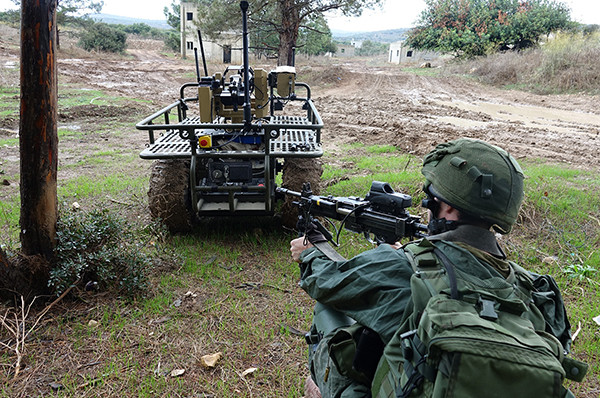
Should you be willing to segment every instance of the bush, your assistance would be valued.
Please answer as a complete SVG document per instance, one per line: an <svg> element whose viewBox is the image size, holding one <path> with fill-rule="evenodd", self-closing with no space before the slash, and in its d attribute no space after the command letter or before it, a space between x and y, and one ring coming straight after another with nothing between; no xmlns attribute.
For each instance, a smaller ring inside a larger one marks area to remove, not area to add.
<svg viewBox="0 0 600 398"><path fill-rule="evenodd" d="M166 47L174 52L179 53L181 50L180 44L181 44L180 38L180 34L178 32L174 31L168 31L165 35L164 42Z"/></svg>
<svg viewBox="0 0 600 398"><path fill-rule="evenodd" d="M134 239L123 221L105 210L96 210L88 213L80 212L62 212L58 225L57 234L58 242L56 250L57 261L56 265L50 272L49 285L57 294L61 294L71 285L76 283L90 286L95 285L104 290L113 290L131 297L147 288L146 270L150 267L148 261L143 257L139 247L131 243Z"/></svg>
<svg viewBox="0 0 600 398"><path fill-rule="evenodd" d="M13 27L19 27L20 23L21 14L20 10L6 10L8 11L0 12L0 22L3 22L8 24Z"/></svg>
<svg viewBox="0 0 600 398"><path fill-rule="evenodd" d="M543 94L552 93L584 92L595 93L600 93L600 65L597 61L600 57L600 33L580 33L576 34L558 34L539 48L522 51L509 51L457 62L447 65L445 72L474 75L482 82L502 87L515 86Z"/></svg>
<svg viewBox="0 0 600 398"><path fill-rule="evenodd" d="M600 33L588 33L583 35L575 34L559 34L554 40L550 40L542 49L543 57L538 79L540 83L549 82L558 92L587 91L596 92L600 91L600 65L597 61L600 57Z"/></svg>
<svg viewBox="0 0 600 398"><path fill-rule="evenodd" d="M124 51L126 47L126 41L127 37L126 33L118 29L112 27L104 23L96 23L84 32L83 33L80 38L79 45L87 51L98 51L120 53Z"/></svg>

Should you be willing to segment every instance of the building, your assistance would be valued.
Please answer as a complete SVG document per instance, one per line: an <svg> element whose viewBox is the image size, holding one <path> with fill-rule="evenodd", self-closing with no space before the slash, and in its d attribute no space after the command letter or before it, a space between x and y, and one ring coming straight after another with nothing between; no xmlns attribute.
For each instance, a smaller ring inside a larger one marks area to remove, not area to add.
<svg viewBox="0 0 600 398"><path fill-rule="evenodd" d="M438 59L441 55L437 52L416 50L406 45L404 40L390 43L388 62L399 64L411 63L420 64L427 62L431 62Z"/></svg>
<svg viewBox="0 0 600 398"><path fill-rule="evenodd" d="M353 45L345 44L337 44L337 51L335 54L336 57L353 57L355 54L355 48Z"/></svg>
<svg viewBox="0 0 600 398"><path fill-rule="evenodd" d="M206 59L215 62L221 62L226 64L241 65L243 62L243 53L242 49L243 45L241 32L229 32L221 34L218 41L212 41L203 36L203 48ZM198 15L198 9L196 3L182 1L180 4L180 23L181 53L182 57L194 57L194 49L197 49L199 59L201 56L198 29L195 23Z"/></svg>

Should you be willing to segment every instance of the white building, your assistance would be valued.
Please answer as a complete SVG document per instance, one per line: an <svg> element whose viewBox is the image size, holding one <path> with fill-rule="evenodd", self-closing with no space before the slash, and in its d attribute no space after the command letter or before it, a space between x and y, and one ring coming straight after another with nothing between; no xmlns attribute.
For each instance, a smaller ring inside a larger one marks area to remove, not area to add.
<svg viewBox="0 0 600 398"><path fill-rule="evenodd" d="M202 37L205 59L215 62L221 62L226 64L241 65L243 61L243 53L242 49L243 45L241 32L232 32L221 34L218 41L210 41L203 35ZM196 3L181 1L180 6L180 23L181 53L182 57L194 57L194 49L197 49L199 58L201 61L201 50L199 41L198 28L195 23L197 19L198 11Z"/></svg>
<svg viewBox="0 0 600 398"><path fill-rule="evenodd" d="M440 57L439 53L431 51L426 51L416 50L406 45L404 40L390 43L388 62L399 64L408 63L421 63L434 61Z"/></svg>

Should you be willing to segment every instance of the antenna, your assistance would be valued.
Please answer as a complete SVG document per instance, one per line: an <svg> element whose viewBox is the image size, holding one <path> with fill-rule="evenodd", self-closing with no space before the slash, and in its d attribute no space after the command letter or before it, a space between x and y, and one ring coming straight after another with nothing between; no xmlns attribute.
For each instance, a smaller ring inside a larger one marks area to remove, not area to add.
<svg viewBox="0 0 600 398"><path fill-rule="evenodd" d="M244 102L243 107L245 128L249 129L252 118L250 98L249 65L249 44L248 39L247 16L248 7L249 7L248 1L240 1L240 7L242 11L242 21L243 43L243 61L244 83Z"/></svg>

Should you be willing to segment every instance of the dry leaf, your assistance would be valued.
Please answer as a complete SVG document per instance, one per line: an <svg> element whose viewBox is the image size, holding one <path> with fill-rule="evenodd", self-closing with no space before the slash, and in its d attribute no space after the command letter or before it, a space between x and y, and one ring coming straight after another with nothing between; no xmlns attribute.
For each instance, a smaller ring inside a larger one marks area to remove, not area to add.
<svg viewBox="0 0 600 398"><path fill-rule="evenodd" d="M177 377L181 376L185 373L185 369L173 369L170 374L171 377Z"/></svg>
<svg viewBox="0 0 600 398"><path fill-rule="evenodd" d="M255 372L258 369L255 367L251 367L242 372L242 376L244 377Z"/></svg>
<svg viewBox="0 0 600 398"><path fill-rule="evenodd" d="M95 320L91 320L88 322L88 326L91 327L97 327L99 323L97 323L99 322Z"/></svg>
<svg viewBox="0 0 600 398"><path fill-rule="evenodd" d="M207 368L211 368L215 367L217 362L221 359L223 353L219 352L213 354L205 355L200 358L200 362L203 367Z"/></svg>

